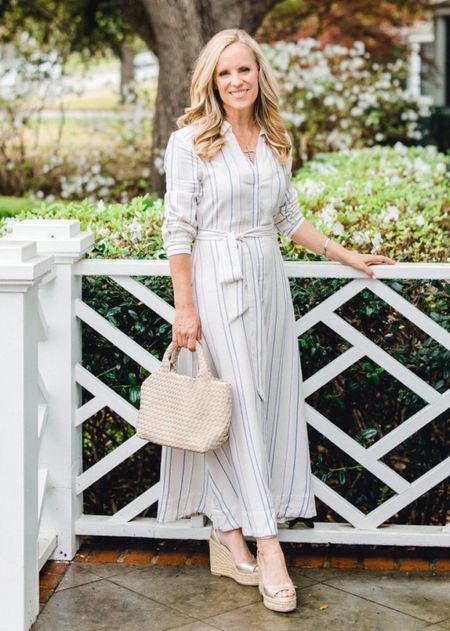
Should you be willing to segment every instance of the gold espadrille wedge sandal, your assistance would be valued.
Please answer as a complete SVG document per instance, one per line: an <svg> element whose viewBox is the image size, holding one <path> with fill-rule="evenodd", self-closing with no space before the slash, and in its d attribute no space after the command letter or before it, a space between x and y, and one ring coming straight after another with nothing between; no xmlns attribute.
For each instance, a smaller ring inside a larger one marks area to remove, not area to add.
<svg viewBox="0 0 450 631"><path fill-rule="evenodd" d="M296 586L290 581L285 583L274 585L264 585L261 566L258 553L257 555L257 559L259 570L259 581L258 586L260 594L262 595L264 604L268 609L279 612L287 612L295 610L297 605ZM294 594L288 596L280 595L278 594L284 590L294 591Z"/></svg>
<svg viewBox="0 0 450 631"><path fill-rule="evenodd" d="M209 541L210 563L210 569L212 574L218 576L226 576L232 578L237 582L243 585L258 585L258 568L256 558L249 562L245 562L235 563L231 551L224 545L220 542L214 528L212 528Z"/></svg>

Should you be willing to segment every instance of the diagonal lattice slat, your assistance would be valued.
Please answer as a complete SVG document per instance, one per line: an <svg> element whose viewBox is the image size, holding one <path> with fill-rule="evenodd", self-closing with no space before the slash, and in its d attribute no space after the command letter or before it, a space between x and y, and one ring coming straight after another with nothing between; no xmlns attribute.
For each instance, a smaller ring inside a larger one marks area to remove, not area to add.
<svg viewBox="0 0 450 631"><path fill-rule="evenodd" d="M356 528L361 529L365 529L367 525L366 519L364 513L343 497L336 492L328 485L314 475L312 479L314 494L335 512L343 517Z"/></svg>
<svg viewBox="0 0 450 631"><path fill-rule="evenodd" d="M97 413L107 405L107 401L99 396L95 396L75 411L75 426L81 425L89 418Z"/></svg>
<svg viewBox="0 0 450 631"><path fill-rule="evenodd" d="M158 482L151 487L121 509L115 513L110 518L112 522L117 522L124 523L128 522L134 518L147 508L159 500L161 492L161 483Z"/></svg>
<svg viewBox="0 0 450 631"><path fill-rule="evenodd" d="M428 335L436 340L440 344L446 348L450 348L450 333L411 303L402 296L384 283L378 282L370 286L370 290L377 295L392 307L424 331Z"/></svg>
<svg viewBox="0 0 450 631"><path fill-rule="evenodd" d="M142 283L132 278L124 276L111 276L110 278L112 279L149 308L166 320L171 324L173 321L175 311L173 307Z"/></svg>
<svg viewBox="0 0 450 631"><path fill-rule="evenodd" d="M329 314L333 312L368 286L368 282L363 279L355 279L342 287L299 318L296 322L296 328L297 336L301 335L311 328L316 324L323 319L324 314Z"/></svg>
<svg viewBox="0 0 450 631"><path fill-rule="evenodd" d="M135 427L137 418L137 409L100 380L79 364L75 366L75 377L77 382L89 392L105 402L106 405L130 424ZM83 406L77 410L81 413Z"/></svg>
<svg viewBox="0 0 450 631"><path fill-rule="evenodd" d="M450 391L447 391L437 400L427 405L409 418L402 422L401 424L368 448L367 452L378 458L380 458L403 442L435 418L447 410L450 406Z"/></svg>
<svg viewBox="0 0 450 631"><path fill-rule="evenodd" d="M326 384L362 358L365 354L365 350L355 347L351 347L345 351L338 357L331 361L307 379L303 381L303 392L305 398Z"/></svg>
<svg viewBox="0 0 450 631"><path fill-rule="evenodd" d="M134 435L133 435L91 467L76 477L75 487L77 495L83 491L120 464L129 457L135 453L148 442Z"/></svg>
<svg viewBox="0 0 450 631"><path fill-rule="evenodd" d="M143 348L128 336L122 332L116 327L109 323L107 319L102 316L81 300L77 299L75 302L75 312L78 317L96 331L136 362L151 372L157 369L159 365L159 360Z"/></svg>

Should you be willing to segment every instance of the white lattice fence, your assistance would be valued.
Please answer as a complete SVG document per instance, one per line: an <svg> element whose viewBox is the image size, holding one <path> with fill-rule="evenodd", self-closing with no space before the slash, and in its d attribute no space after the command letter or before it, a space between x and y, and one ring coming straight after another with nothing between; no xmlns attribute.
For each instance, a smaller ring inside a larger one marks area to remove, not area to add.
<svg viewBox="0 0 450 631"><path fill-rule="evenodd" d="M447 278L450 266L398 264L394 267L377 266L377 279L369 279L351 269L332 263L306 263L285 262L290 277L355 278L302 317L296 324L299 336L319 322L324 323L350 343L351 347L304 382L305 397L323 386L364 356L368 357L425 400L427 405L373 445L366 449L313 408L306 404L308 423L395 492L394 496L366 515L318 478L314 476L314 491L317 497L345 519L347 523L316 523L313 530L280 528L280 538L286 541L301 541L355 543L378 543L406 545L448 545L450 541L448 529L438 526L388 525L382 529L378 527L403 508L444 480L450 474L450 456L411 484L379 459L449 408L450 392L441 394L336 314L335 310L364 289L368 288L446 348L450 348L450 334L439 325L382 282L379 278ZM204 538L208 536L210 526L205 526L203 517L180 520L171 524L158 524L154 518L134 518L158 500L160 489L159 482L112 516L82 515L76 522L77 533L112 535ZM130 261L84 260L75 264L75 275L107 275L142 303L171 323L174 309L132 276L168 275L169 271L166 261ZM78 364L75 371L77 382L93 395L92 399L76 412L77 423L82 423L106 405L135 427L137 412L135 408ZM76 315L140 365L151 371L159 366L159 361L90 307L78 299L75 306ZM146 442L134 436L76 478L76 492L80 493L143 446Z"/></svg>
<svg viewBox="0 0 450 631"><path fill-rule="evenodd" d="M174 309L133 277L169 275L168 261L102 260L80 260L94 243L92 232L81 232L78 220L28 220L15 223L12 233L0 240L0 420L8 431L0 444L0 498L2 510L0 546L0 630L28 629L38 613L38 571L47 558L72 560L80 544L82 534L95 534L206 539L211 529L202 515L169 524L158 524L154 518L136 517L159 500L160 486L158 482L113 515L83 515L83 492L143 446L145 442L133 436L86 471L82 466L82 424L106 405L129 424L135 427L137 410L82 366L80 325L83 321L150 372L159 366L159 361L81 300L82 275L107 275L146 306L171 323ZM448 349L449 333L382 282L382 278L450 280L450 264L402 264L374 267L378 281L336 263L285 263L288 276L310 278L347 278L351 281L301 318L297 324L298 335L321 321L350 343L351 347L304 382L304 396L308 396L365 355L425 400L427 405L366 450L311 406L306 405L308 423L395 492L393 496L366 516L322 481L314 477L314 494L345 519L347 523L317 523L313 529L280 527L280 539L287 541L435 546L450 546L450 526L385 525L390 517L447 478L450 473L449 456L411 484L382 462L380 458L449 409L449 392L441 394L339 317L335 310L366 287ZM92 394L92 400L81 406L81 386Z"/></svg>

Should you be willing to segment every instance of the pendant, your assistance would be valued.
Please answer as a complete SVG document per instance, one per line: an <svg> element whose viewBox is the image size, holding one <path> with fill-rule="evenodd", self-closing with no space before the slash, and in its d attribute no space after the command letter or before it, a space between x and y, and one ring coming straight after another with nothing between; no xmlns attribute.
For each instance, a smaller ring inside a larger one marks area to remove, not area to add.
<svg viewBox="0 0 450 631"><path fill-rule="evenodd" d="M253 162L253 155L249 155L251 154L255 154L255 150L250 150L247 145L243 151L252 162Z"/></svg>

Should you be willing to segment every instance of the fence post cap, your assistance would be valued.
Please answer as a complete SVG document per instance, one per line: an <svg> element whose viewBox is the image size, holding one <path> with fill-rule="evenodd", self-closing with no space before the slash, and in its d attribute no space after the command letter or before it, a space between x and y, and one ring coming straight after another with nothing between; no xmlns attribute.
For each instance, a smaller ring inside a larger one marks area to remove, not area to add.
<svg viewBox="0 0 450 631"><path fill-rule="evenodd" d="M55 254L57 262L72 262L82 257L94 245L95 239L94 234L91 230L81 231L79 220L54 219L41 219L37 218L18 221L12 223L12 230L3 239L35 241L38 254Z"/></svg>
<svg viewBox="0 0 450 631"><path fill-rule="evenodd" d="M12 281L24 281L31 283L53 269L54 263L54 257L47 255L40 255L37 251L36 242L29 240L15 240L3 238L0 241L0 291L8 288L8 284Z"/></svg>

